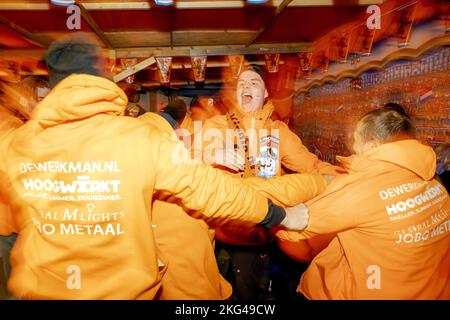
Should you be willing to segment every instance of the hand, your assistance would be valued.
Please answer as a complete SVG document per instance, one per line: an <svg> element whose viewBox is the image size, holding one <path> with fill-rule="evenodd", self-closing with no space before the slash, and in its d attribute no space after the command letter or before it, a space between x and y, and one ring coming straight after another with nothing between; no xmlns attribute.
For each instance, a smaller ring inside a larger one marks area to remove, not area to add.
<svg viewBox="0 0 450 320"><path fill-rule="evenodd" d="M292 230L302 231L307 227L309 219L309 210L303 203L294 207L285 208L286 213L286 217L281 223L285 228Z"/></svg>
<svg viewBox="0 0 450 320"><path fill-rule="evenodd" d="M225 167L237 172L244 169L245 159L237 152L232 149L217 149L215 155L215 159L213 163L213 165Z"/></svg>

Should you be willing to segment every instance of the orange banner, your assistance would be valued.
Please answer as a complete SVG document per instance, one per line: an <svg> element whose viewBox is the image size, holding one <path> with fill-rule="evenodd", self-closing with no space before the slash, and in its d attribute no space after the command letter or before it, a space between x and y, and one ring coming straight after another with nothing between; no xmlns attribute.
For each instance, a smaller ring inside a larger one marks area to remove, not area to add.
<svg viewBox="0 0 450 320"><path fill-rule="evenodd" d="M347 62L349 51L350 46L351 34L350 32L345 32L347 33L343 33L335 38L334 42L334 46L332 47L332 51L330 53L330 59L336 61L343 63Z"/></svg>
<svg viewBox="0 0 450 320"><path fill-rule="evenodd" d="M403 47L408 45L411 33L412 28L414 21L417 4L409 6L401 11L398 23L397 35L398 43L398 47Z"/></svg>

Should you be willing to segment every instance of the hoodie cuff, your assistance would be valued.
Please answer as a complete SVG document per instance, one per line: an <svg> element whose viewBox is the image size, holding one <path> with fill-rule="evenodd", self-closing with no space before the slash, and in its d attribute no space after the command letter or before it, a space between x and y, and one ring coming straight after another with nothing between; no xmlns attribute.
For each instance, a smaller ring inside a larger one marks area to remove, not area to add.
<svg viewBox="0 0 450 320"><path fill-rule="evenodd" d="M285 212L284 208L278 206L271 203L269 203L269 209L267 214L263 221L259 224L265 227L270 228L274 227L278 225L283 221L286 216L286 212Z"/></svg>

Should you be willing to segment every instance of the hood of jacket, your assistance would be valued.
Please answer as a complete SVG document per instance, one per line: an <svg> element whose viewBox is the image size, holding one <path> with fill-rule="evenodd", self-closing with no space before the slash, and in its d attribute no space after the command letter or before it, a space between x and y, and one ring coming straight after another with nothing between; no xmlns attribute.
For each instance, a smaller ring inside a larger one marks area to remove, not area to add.
<svg viewBox="0 0 450 320"><path fill-rule="evenodd" d="M269 100L262 108L254 112L244 112L236 107L237 114L242 124L245 129L257 129L265 127L265 123L269 120L274 110L274 104Z"/></svg>
<svg viewBox="0 0 450 320"><path fill-rule="evenodd" d="M124 111L128 102L126 94L113 82L105 78L84 74L74 74L61 81L46 97L43 101L36 106L31 115L31 120L37 120L42 128L54 126L63 123L91 117L100 114L106 114L121 115Z"/></svg>
<svg viewBox="0 0 450 320"><path fill-rule="evenodd" d="M431 147L424 145L417 140L409 139L384 144L368 151L360 155L355 155L348 157L337 157L337 160L341 162L345 167L351 171L362 171L375 162L379 164L385 163L387 168L390 163L404 168L411 171L425 180L430 180L434 177L436 170L436 155L434 151Z"/></svg>

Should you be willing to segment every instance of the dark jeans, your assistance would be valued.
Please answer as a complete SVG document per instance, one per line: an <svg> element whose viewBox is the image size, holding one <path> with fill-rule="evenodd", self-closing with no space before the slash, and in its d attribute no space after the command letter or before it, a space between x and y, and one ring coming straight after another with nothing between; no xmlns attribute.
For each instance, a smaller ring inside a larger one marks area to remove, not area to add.
<svg viewBox="0 0 450 320"><path fill-rule="evenodd" d="M216 256L220 272L225 279L230 282L233 288L233 293L230 300L296 300L304 298L295 292L301 275L306 270L307 265L291 259L278 249L277 244L273 244L262 246L234 246L216 242Z"/></svg>
<svg viewBox="0 0 450 320"><path fill-rule="evenodd" d="M8 291L6 285L10 272L10 261L9 263L10 252L13 246L17 236L16 234L13 234L9 236L0 236L0 300L11 299L12 295Z"/></svg>

